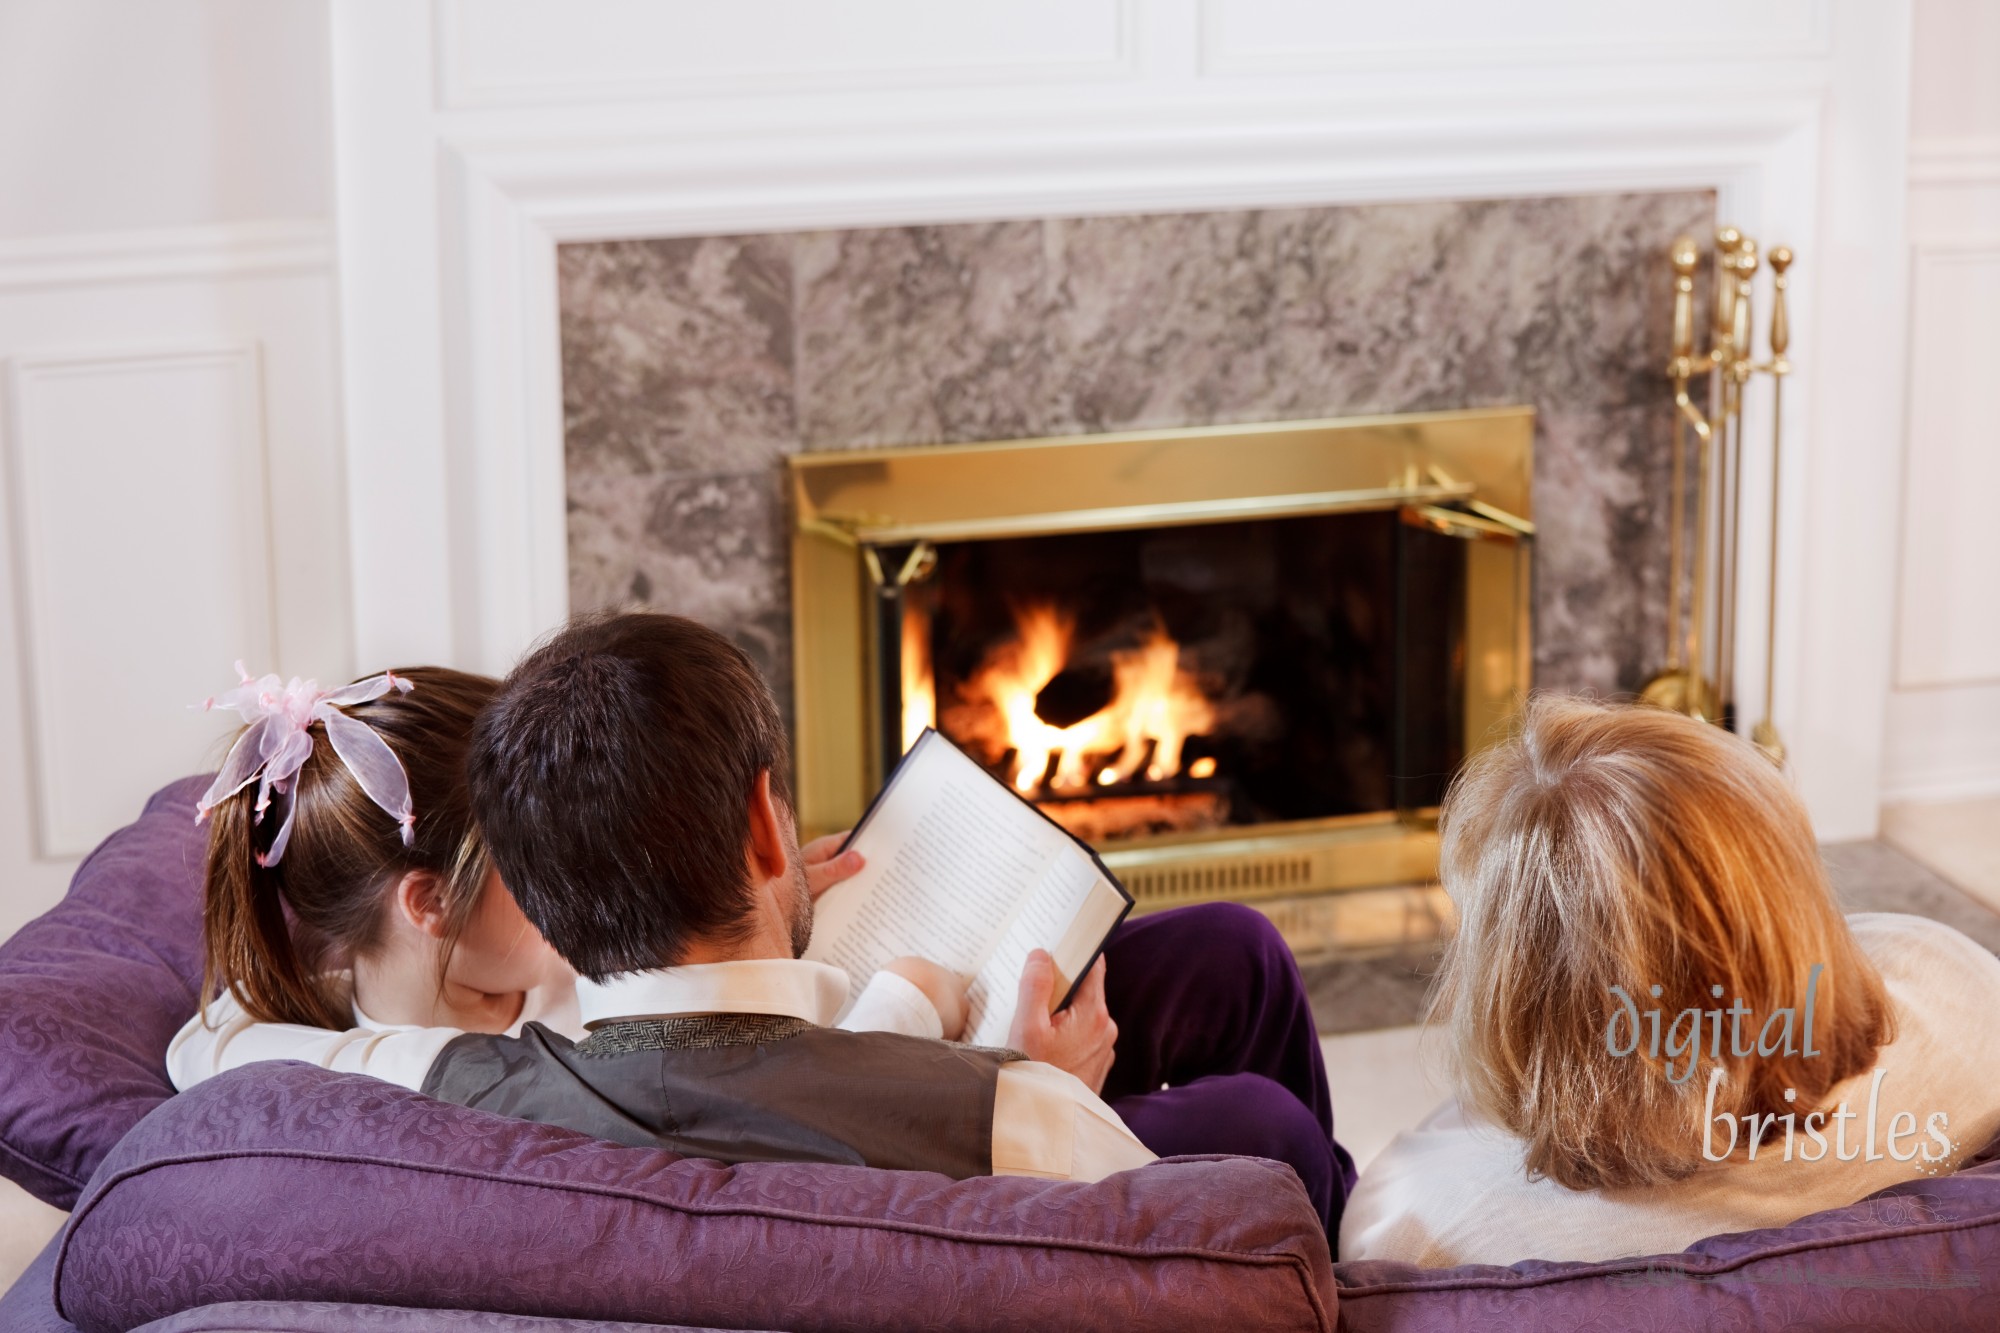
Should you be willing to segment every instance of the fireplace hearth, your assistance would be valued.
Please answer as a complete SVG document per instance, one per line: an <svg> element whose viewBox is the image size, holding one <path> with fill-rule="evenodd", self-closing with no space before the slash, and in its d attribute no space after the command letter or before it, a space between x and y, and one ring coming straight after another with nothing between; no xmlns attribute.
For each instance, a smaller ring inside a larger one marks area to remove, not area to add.
<svg viewBox="0 0 2000 1333"><path fill-rule="evenodd" d="M1504 409L812 455L792 459L795 691L801 821L809 833L846 826L912 738L933 724L1056 820L1098 845L1145 909L1213 897L1245 899L1425 880L1435 871L1435 807L1453 770L1511 710L1528 685L1532 412Z"/></svg>

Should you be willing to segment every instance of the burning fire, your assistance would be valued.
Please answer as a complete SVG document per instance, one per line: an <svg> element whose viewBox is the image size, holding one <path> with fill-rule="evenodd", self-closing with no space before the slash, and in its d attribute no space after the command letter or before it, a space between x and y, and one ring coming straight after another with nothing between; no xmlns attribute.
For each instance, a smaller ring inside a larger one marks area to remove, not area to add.
<svg viewBox="0 0 2000 1333"><path fill-rule="evenodd" d="M936 714L934 681L929 642L929 618L915 607L906 607L902 625L901 664L901 687L903 747L906 752L920 737L924 730L935 725Z"/></svg>
<svg viewBox="0 0 2000 1333"><path fill-rule="evenodd" d="M961 690L966 725L960 738L985 745L992 753L1015 752L1013 784L1027 794L1046 784L1055 791L1083 791L1094 785L1111 788L1141 777L1156 783L1182 773L1182 748L1189 737L1206 733L1215 723L1214 707L1193 676L1181 668L1179 647L1157 623L1140 646L1111 655L1113 698L1099 710L1067 726L1056 726L1037 714L1037 698L1069 662L1075 629L1072 616L1050 605L1032 605L1016 611L1017 637L993 653ZM936 710L928 659L924 656L919 687L912 689L910 622L905 620L905 733L913 732L913 702L928 717ZM1202 757L1189 767L1190 777L1208 777L1216 770L1213 758Z"/></svg>

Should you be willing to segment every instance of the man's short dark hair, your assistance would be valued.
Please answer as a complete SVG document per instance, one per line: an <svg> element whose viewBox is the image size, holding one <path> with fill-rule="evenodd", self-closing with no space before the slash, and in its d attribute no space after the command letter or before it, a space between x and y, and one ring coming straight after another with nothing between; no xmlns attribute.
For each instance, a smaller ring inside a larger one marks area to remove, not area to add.
<svg viewBox="0 0 2000 1333"><path fill-rule="evenodd" d="M669 615L633 613L580 617L519 663L476 723L468 763L473 806L496 866L529 919L580 975L594 979L674 964L693 938L730 939L748 927L752 903L745 859L750 837L748 805L759 774L768 771L779 807L789 809L786 739L773 695L747 657L723 636L693 621Z"/></svg>

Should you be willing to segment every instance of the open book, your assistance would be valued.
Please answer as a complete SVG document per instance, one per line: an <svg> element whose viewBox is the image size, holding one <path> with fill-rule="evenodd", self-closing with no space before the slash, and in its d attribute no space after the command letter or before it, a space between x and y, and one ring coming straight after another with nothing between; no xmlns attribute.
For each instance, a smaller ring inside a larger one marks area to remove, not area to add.
<svg viewBox="0 0 2000 1333"><path fill-rule="evenodd" d="M1055 959L1062 1007L1094 962L1110 932L1132 908L1133 899L1087 847L994 777L935 730L926 730L893 772L848 841L867 861L861 873L829 890L817 903L812 943L805 957L843 967L851 979L850 1006L867 979L894 957L926 958L970 979L965 1042L985 1046L1006 1045L1017 1004L1020 975L1030 951L1040 947Z"/></svg>

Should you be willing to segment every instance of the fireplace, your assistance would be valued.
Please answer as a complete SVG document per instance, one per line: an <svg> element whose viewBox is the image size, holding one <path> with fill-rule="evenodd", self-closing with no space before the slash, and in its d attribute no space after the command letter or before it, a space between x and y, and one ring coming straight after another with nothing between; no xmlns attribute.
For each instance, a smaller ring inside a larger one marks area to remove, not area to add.
<svg viewBox="0 0 2000 1333"><path fill-rule="evenodd" d="M805 455L792 458L795 713L800 821L809 834L848 826L914 735L933 724L1052 817L1097 845L1145 909L1213 897L1251 899L1423 880L1435 873L1435 810L1446 781L1526 692L1529 672L1532 411L1499 409Z"/></svg>

